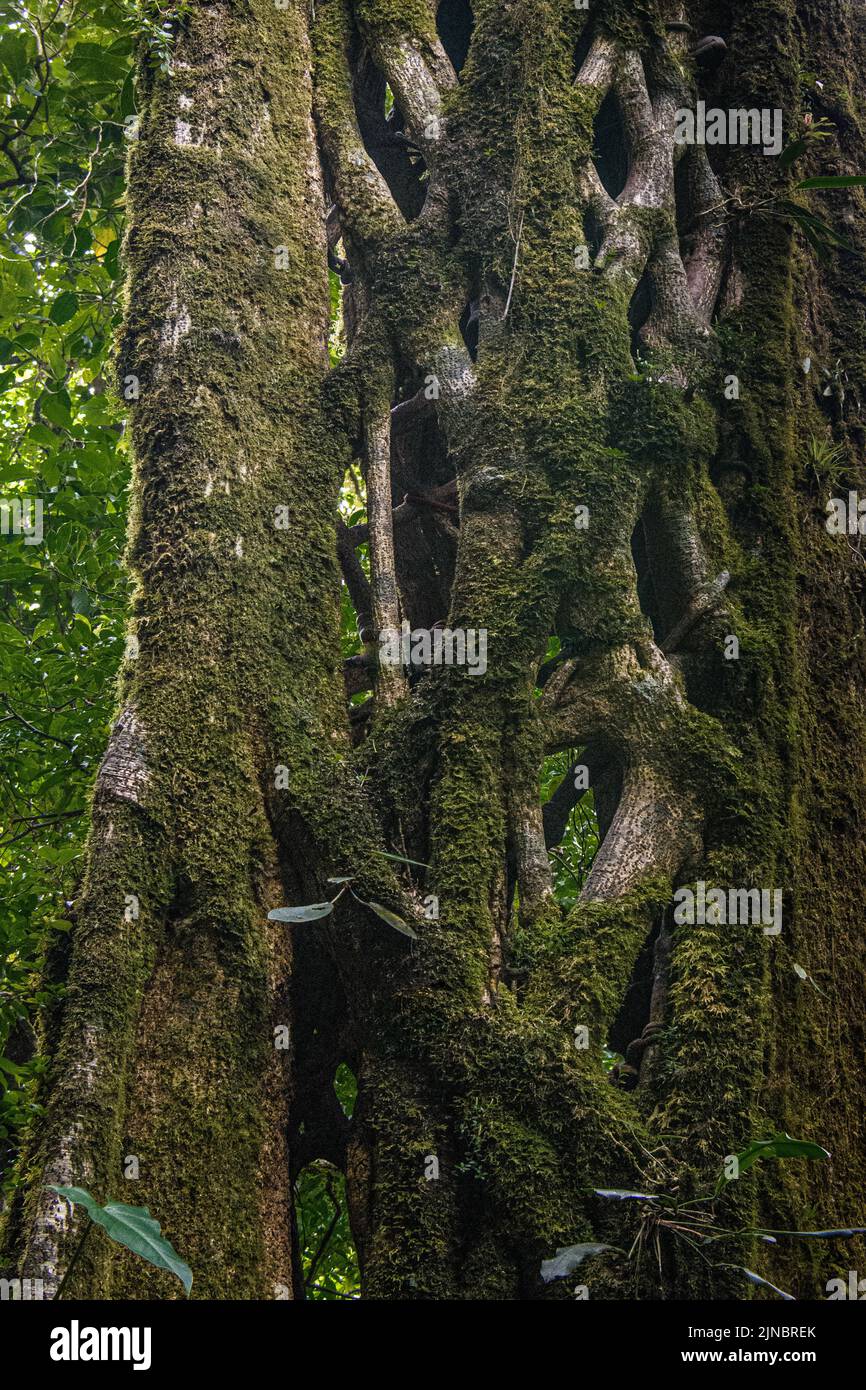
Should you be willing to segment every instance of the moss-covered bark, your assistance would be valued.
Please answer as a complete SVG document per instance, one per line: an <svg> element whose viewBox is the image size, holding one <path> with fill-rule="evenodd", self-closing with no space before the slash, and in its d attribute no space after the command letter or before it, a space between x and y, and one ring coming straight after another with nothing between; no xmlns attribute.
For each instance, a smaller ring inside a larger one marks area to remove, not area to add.
<svg viewBox="0 0 866 1390"><path fill-rule="evenodd" d="M269 1298L292 1286L291 1193L287 1181L286 1129L291 1080L289 1051L275 1048L274 1028L289 1023L291 953L284 932L265 920L268 909L286 899L279 872L315 875L315 853L332 832L322 825L321 795L346 755L334 614L338 601L332 512L340 473L318 415L318 391L326 368L327 290L323 204L310 112L305 6L192 4L177 33L170 74L156 73L144 54L139 82L143 112L130 159L126 322L119 354L119 381L138 393L131 410L135 470L130 562L137 581L132 630L138 644L122 675L121 714L97 785L88 877L80 903L64 1022L39 1149L29 1156L30 1187L16 1223L24 1270L55 1284L73 1238L63 1204L42 1186L51 1181L83 1185L99 1196L147 1205L195 1271L194 1297ZM108 1243L93 1242L91 1261L78 1264L70 1295L174 1296L178 1286L127 1255L108 1260ZM138 1159L140 1178L123 1181L128 1154ZM291 823L290 852L277 851Z"/></svg>
<svg viewBox="0 0 866 1390"><path fill-rule="evenodd" d="M862 562L822 527L823 501L803 467L813 435L862 450L862 429L832 396L833 421L800 363L845 359L850 395L862 389L864 324L849 253L819 275L770 201L787 195L790 173L757 149L676 150L674 112L702 97L723 107L781 108L788 137L801 131L808 71L820 63L846 169L863 166L862 85L840 54L847 13L778 0L690 11L691 21L728 34L730 59L715 77L694 70L680 7L602 3L588 16L566 0L475 0L468 58L437 36L430 4L317 0L308 45L305 5L192 5L170 77L152 78L130 173L129 302L120 373L142 382L133 415L138 658L124 675L123 712L96 791L90 868L45 1130L17 1230L28 1274L62 1266L46 1177L120 1196L122 1153L140 1154L144 1199L196 1271L200 1296L258 1297L292 1281L288 1173L319 1154L345 1168L365 1295L382 1299L563 1297L539 1283L539 1263L559 1246L593 1238L631 1244L634 1208L599 1201L598 1186L699 1194L746 1139L783 1127L834 1152L828 1165L766 1166L725 1196L731 1225L824 1226L862 1221L862 1117L821 1078L858 1072L860 773L864 740ZM334 510L341 473L354 452L368 480L369 525L341 534L341 550L369 542L373 625L413 616L420 595L450 589L447 626L487 633L487 673L380 671L351 743L339 661ZM579 904L565 913L552 895L537 784L545 753L584 749L607 832ZM594 1297L747 1296L741 1275L697 1257L666 1233L660 1275L609 1259L585 1276ZM674 925L672 892L699 880L724 888L784 889L784 931L770 938L755 923ZM273 902L321 900L328 873L414 920L418 943L390 934L357 902L290 944L263 920ZM758 1253L744 1240L725 1250L812 1298L838 1265L839 1246ZM638 1059L612 1085L601 1061L645 960L655 960ZM348 356L327 375L326 241L347 255ZM78 1277L83 1292L146 1296L160 1281L104 1251ZM351 1128L333 1113L332 1070L343 1059L357 1070L360 1096ZM274 1055L270 1030L291 1015L300 1052ZM386 846L430 867L412 880L373 852ZM860 192L839 203L848 236L864 238ZM126 892L140 898L141 915L118 928Z"/></svg>
<svg viewBox="0 0 866 1390"><path fill-rule="evenodd" d="M449 622L488 629L491 667L483 684L455 671L417 696L417 734L436 748L429 819L416 848L429 862L442 918L427 928L396 1015L381 1018L393 1041L378 1065L368 1056L366 1090L380 1235L366 1273L373 1296L533 1296L538 1256L604 1222L586 1188L650 1172L659 1189L704 1190L723 1158L753 1135L782 1127L833 1146L835 1132L769 1103L767 1064L788 1025L777 998L794 990L793 939L809 929L799 912L802 714L815 698L800 666L794 614L803 546L795 518L803 433L798 407L803 351L796 333L798 256L789 229L747 211L784 191L787 177L770 158L735 149L719 168L747 213L680 254L674 234L673 147L658 138L675 106L698 96L683 46L662 39L667 12L627 18L611 5L595 21L596 44L573 83L581 21L560 4L477 5L469 60L445 106L448 124L430 187L451 169L460 210L457 252L481 301L480 345L472 389L454 429L447 400L439 418L452 450L462 501L460 546ZM585 893L590 900L563 923L534 871L522 788L537 775L539 747L576 745L602 737L627 771L620 807ZM785 888L785 933L777 943L751 924L674 929L666 994L640 1088L625 1106L601 1086L599 1055L642 947L675 880ZM733 17L732 49L750 56L727 69L718 104L782 108L788 134L800 128L802 87L793 7ZM586 174L599 102L613 80L634 162L618 208ZM392 284L375 283L374 303L393 315L394 286L403 289L391 334L414 348L421 305L398 274L394 237L383 250ZM665 1266L670 1290L744 1296L737 1277L681 1257ZM554 630L572 657L535 706L526 681ZM806 1199L795 1210L778 1197L791 1177L767 1174L762 1218L786 1227L815 1224ZM646 614L639 609L630 542L641 521L656 595ZM645 266L652 300L635 371L629 306ZM425 1073L427 1105L401 1106L395 1054ZM415 819L395 787L404 766L388 743L380 774L401 827ZM575 248L591 238L590 207L605 227L594 272L576 272ZM437 1143L448 1155L448 1183L424 1184L417 1154ZM757 1218L758 1183L729 1196L732 1225ZM821 1296L812 1256L787 1271L803 1295ZM692 604L696 613L673 663L658 653ZM742 461L751 485L742 499L719 479ZM569 1037L577 1024L589 1025L594 1048L575 1057ZM602 1296L628 1296L632 1280L597 1277ZM508 909L505 859L518 880L520 913ZM651 137L641 103L645 73L658 123ZM847 1184L838 1195L857 1221L860 1193ZM432 1220L447 1260L418 1234ZM574 505L589 507L589 530L574 533ZM742 383L739 400L724 395L729 373ZM619 44L633 45L642 57L630 69ZM402 238L418 243L425 234L422 217ZM738 636L738 659L726 660L726 635Z"/></svg>

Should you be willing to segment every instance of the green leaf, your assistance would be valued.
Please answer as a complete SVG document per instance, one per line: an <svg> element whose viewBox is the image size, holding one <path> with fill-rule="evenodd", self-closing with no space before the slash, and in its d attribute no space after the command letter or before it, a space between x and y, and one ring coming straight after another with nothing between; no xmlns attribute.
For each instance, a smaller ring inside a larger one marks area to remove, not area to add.
<svg viewBox="0 0 866 1390"><path fill-rule="evenodd" d="M376 849L373 852L380 856L395 862L409 864L425 868L429 868L428 864L392 853L383 851Z"/></svg>
<svg viewBox="0 0 866 1390"><path fill-rule="evenodd" d="M809 148L810 143L816 140L831 138L835 132L831 123L822 117L817 123L812 124L807 127L804 136L789 143L783 150L778 160L778 167L785 169L806 153Z"/></svg>
<svg viewBox="0 0 866 1390"><path fill-rule="evenodd" d="M29 65L28 60L28 39L26 35L20 32L11 31L5 34L0 42L0 62L6 67L16 84L20 82Z"/></svg>
<svg viewBox="0 0 866 1390"><path fill-rule="evenodd" d="M807 145L805 139L799 139L787 145L782 151L778 160L778 167L783 168L789 167L794 161L802 156L806 152Z"/></svg>
<svg viewBox="0 0 866 1390"><path fill-rule="evenodd" d="M121 117L124 118L136 112L134 77L134 73L130 71L123 85L120 96L119 107Z"/></svg>
<svg viewBox="0 0 866 1390"><path fill-rule="evenodd" d="M374 901L370 901L365 904L372 909L381 919L396 930L417 941L418 936L414 929L402 918L379 903Z"/></svg>
<svg viewBox="0 0 866 1390"><path fill-rule="evenodd" d="M117 276L118 270L118 263L120 247L120 240L114 240L110 244L103 259L103 265L106 270L113 278Z"/></svg>
<svg viewBox="0 0 866 1390"><path fill-rule="evenodd" d="M40 399L41 410L44 417L53 424L66 429L70 423L71 417L71 407L70 398L64 389L54 393L45 392Z"/></svg>
<svg viewBox="0 0 866 1390"><path fill-rule="evenodd" d="M768 1139L752 1141L742 1153L737 1156L741 1173L759 1159L768 1157L787 1158L792 1157L816 1159L825 1159L830 1157L830 1153L821 1146L813 1142L796 1140L786 1133L779 1133Z"/></svg>
<svg viewBox="0 0 866 1390"><path fill-rule="evenodd" d="M58 442L57 438L53 432L47 425L39 424L35 424L29 428L27 436L28 442L31 441L43 447L49 447L54 448Z"/></svg>
<svg viewBox="0 0 866 1390"><path fill-rule="evenodd" d="M130 64L124 56L110 53L103 45L91 42L78 42L66 63L69 69L85 79L90 78L103 82L112 82L124 77Z"/></svg>
<svg viewBox="0 0 866 1390"><path fill-rule="evenodd" d="M796 186L797 190L842 188L860 186L866 186L866 175L841 175L837 176L820 176L809 178L800 182Z"/></svg>
<svg viewBox="0 0 866 1390"><path fill-rule="evenodd" d="M51 1186L48 1188L73 1204L84 1206L92 1220L102 1227L111 1239L139 1255L153 1266L166 1270L180 1279L188 1296L193 1282L192 1270L178 1256L171 1245L161 1234L160 1222L151 1217L148 1209L113 1202L101 1207L84 1188Z"/></svg>
<svg viewBox="0 0 866 1390"><path fill-rule="evenodd" d="M45 636L55 637L57 629L56 620L52 617L48 617L39 621L33 631L31 637L31 641L34 642Z"/></svg>
<svg viewBox="0 0 866 1390"><path fill-rule="evenodd" d="M58 326L66 323L74 316L77 311L79 303L78 295L71 291L65 291L56 298L52 305L49 316L52 322Z"/></svg>
<svg viewBox="0 0 866 1390"><path fill-rule="evenodd" d="M274 909L268 913L268 920L287 922L305 922L319 919L331 914L334 905L330 902L326 902L298 907L291 907Z"/></svg>
<svg viewBox="0 0 866 1390"><path fill-rule="evenodd" d="M779 1133L767 1139L754 1140L740 1153L736 1155L738 1170L740 1176L759 1160L766 1158L792 1158L825 1159L830 1157L829 1152L819 1145L810 1141L802 1141L794 1139L786 1133ZM715 1191L717 1196L724 1188L729 1180L723 1171L717 1183Z"/></svg>
<svg viewBox="0 0 866 1390"><path fill-rule="evenodd" d="M554 1258L541 1262L541 1279L546 1283L569 1276L585 1259L605 1251L617 1250L608 1244L592 1243L582 1243L558 1249Z"/></svg>
<svg viewBox="0 0 866 1390"><path fill-rule="evenodd" d="M797 226L823 263L829 260L830 253L834 248L839 247L850 250L852 245L836 234L829 225L800 205L790 200L781 200L775 205L783 217L787 217Z"/></svg>

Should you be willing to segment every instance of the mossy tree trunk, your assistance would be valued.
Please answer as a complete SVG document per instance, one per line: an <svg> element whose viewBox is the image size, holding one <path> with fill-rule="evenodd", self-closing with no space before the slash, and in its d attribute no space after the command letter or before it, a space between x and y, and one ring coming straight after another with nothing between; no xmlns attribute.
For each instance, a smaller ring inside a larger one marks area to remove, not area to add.
<svg viewBox="0 0 866 1390"><path fill-rule="evenodd" d="M777 205L790 194L791 170L756 146L714 150L675 143L676 111L696 105L781 110L788 141L824 114L837 126L832 172L864 169L862 63L866 39L849 6L762 0L722 7L559 0L336 0L190 4L169 76L146 76L145 111L131 161L128 304L120 378L134 377L136 653L123 675L122 710L96 787L89 873L76 924L69 988L29 1197L14 1217L25 1273L57 1279L71 1236L45 1181L74 1182L122 1198L124 1156L140 1158L137 1191L193 1266L199 1297L297 1296L289 1176L320 1155L345 1170L365 1293L372 1298L540 1298L539 1261L577 1240L631 1241L633 1215L591 1195L598 1186L699 1194L749 1137L783 1128L829 1148L831 1163L764 1167L727 1198L736 1225L843 1226L863 1219L862 1124L844 1098L862 1088L862 955L857 890L864 871L863 562L856 544L823 526L828 489L862 486L864 352L862 191L831 194L822 213L856 245L818 267ZM721 1262L745 1261L808 1299L855 1256L836 1244L697 1258L665 1233L655 1273L597 1259L582 1277L595 1297L746 1296L743 1278ZM544 757L567 749L591 779L603 842L575 907L565 912L553 894L548 855L579 792L568 779L543 815L538 781ZM487 668L404 669L377 662L382 629L408 624L487 633ZM700 881L723 888L784 890L783 932L769 937L757 924L676 924L673 890ZM322 901L337 876L415 925L412 945L359 902L286 934L265 919L271 905ZM171 1290L102 1247L76 1277L78 1292L119 1297ZM327 252L341 268L347 353L334 371L327 364ZM369 523L334 531L339 483L354 456L365 474ZM340 668L338 563L358 614L365 652ZM348 1126L331 1090L340 1060L358 1075L359 1103ZM696 67L690 48L713 31L728 39L721 68ZM604 1048L629 1049L616 1086L601 1065ZM430 866L393 869L383 850ZM279 1024L290 1023L290 1048L273 1047Z"/></svg>

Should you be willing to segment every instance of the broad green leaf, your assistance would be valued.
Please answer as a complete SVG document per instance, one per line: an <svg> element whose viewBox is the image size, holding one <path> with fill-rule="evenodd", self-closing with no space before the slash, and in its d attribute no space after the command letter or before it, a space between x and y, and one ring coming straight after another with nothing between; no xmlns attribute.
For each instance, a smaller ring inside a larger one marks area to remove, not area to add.
<svg viewBox="0 0 866 1390"><path fill-rule="evenodd" d="M759 1160L766 1158L794 1158L825 1159L830 1157L829 1152L819 1145L810 1141L802 1141L794 1139L786 1133L779 1133L767 1139L753 1141L740 1153L736 1155L738 1171L740 1176ZM717 1196L723 1189L729 1180L723 1170L715 1189Z"/></svg>
<svg viewBox="0 0 866 1390"><path fill-rule="evenodd" d="M823 120L817 124L809 127L806 135L791 142L784 148L779 157L777 165L781 168L787 168L799 158L807 152L810 142L819 139L829 139L833 133L833 129L830 123Z"/></svg>
<svg viewBox="0 0 866 1390"><path fill-rule="evenodd" d="M43 447L47 447L54 448L58 442L57 437L47 425L36 423L29 428L27 438L31 441Z"/></svg>
<svg viewBox="0 0 866 1390"><path fill-rule="evenodd" d="M160 1222L150 1216L149 1209L120 1203L109 1203L101 1207L84 1188L51 1186L50 1189L71 1203L83 1206L92 1220L102 1227L111 1239L131 1250L156 1267L166 1270L180 1279L188 1296L193 1280L192 1272L187 1264L181 1260L171 1245L161 1234Z"/></svg>
<svg viewBox="0 0 866 1390"><path fill-rule="evenodd" d="M129 66L128 61L122 56L113 54L103 45L90 42L79 42L73 50L68 60L68 68L83 78L94 78L103 83L123 78Z"/></svg>
<svg viewBox="0 0 866 1390"><path fill-rule="evenodd" d="M67 427L70 423L71 417L71 407L70 398L64 389L53 393L45 392L40 399L42 415L53 424L63 428Z"/></svg>
<svg viewBox="0 0 866 1390"><path fill-rule="evenodd" d="M28 52L29 40L27 35L21 32L10 31L3 35L0 45L0 61L6 68L16 84L20 82L28 68Z"/></svg>
<svg viewBox="0 0 866 1390"><path fill-rule="evenodd" d="M51 306L50 315L51 321L57 325L62 325L68 322L77 312L79 302L78 295L71 291L65 291L56 298Z"/></svg>

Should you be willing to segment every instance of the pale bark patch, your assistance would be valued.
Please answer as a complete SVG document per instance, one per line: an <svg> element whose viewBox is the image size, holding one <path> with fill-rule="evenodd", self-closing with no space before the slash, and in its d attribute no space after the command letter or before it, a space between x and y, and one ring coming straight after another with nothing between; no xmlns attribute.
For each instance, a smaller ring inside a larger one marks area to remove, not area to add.
<svg viewBox="0 0 866 1390"><path fill-rule="evenodd" d="M141 805L148 778L144 744L144 731L134 710L129 706L120 715L115 725L97 777L96 790L97 797L108 797Z"/></svg>

